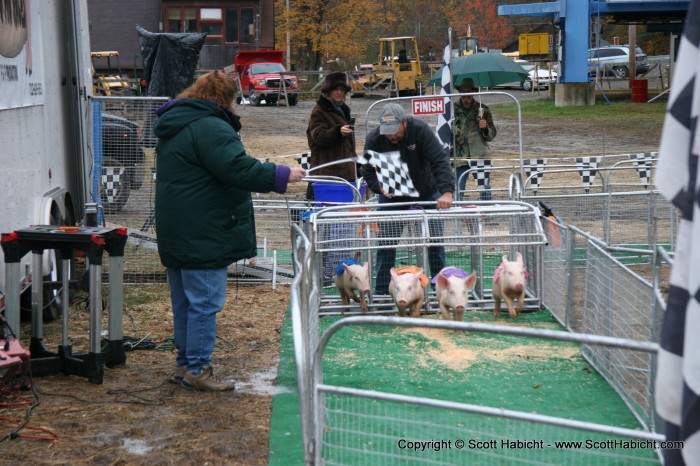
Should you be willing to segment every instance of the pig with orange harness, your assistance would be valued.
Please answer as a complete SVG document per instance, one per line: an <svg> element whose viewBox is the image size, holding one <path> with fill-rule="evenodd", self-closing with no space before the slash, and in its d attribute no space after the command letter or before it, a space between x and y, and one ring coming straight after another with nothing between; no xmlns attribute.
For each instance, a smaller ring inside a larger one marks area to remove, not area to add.
<svg viewBox="0 0 700 466"><path fill-rule="evenodd" d="M422 268L414 266L406 266L398 268L391 268L390 271L391 278L389 286L389 292L398 310L399 316L404 317L406 309L410 309L410 316L416 318L420 317L420 309L423 304L425 295L424 288L428 286L430 282L429 278L425 275Z"/></svg>

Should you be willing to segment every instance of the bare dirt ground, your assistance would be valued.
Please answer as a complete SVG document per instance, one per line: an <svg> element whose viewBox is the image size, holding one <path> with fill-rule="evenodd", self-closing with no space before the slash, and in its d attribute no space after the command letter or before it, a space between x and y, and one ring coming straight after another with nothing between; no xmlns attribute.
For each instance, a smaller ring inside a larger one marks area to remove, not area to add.
<svg viewBox="0 0 700 466"><path fill-rule="evenodd" d="M289 289L285 285L272 290L270 284L252 286L231 286L226 307L220 315L214 361L217 372L236 378L237 391L222 394L189 392L165 381L174 368L174 354L168 340L173 335L167 291L164 285L128 286L125 290L124 334L153 341L157 348L128 351L126 364L106 369L103 384L92 384L82 377L56 374L34 378L32 391L10 385L0 401L0 449L4 464L81 465L159 465L182 464L237 465L266 465L268 456L268 439L272 397L275 392L274 380L279 351L280 330L288 303ZM613 124L606 120L579 121L564 116L550 119L531 117L522 119L524 156L565 157L583 155L655 151L658 147L663 122L661 116L644 120L621 119ZM284 164L297 163L290 155L307 150L305 131L313 101L301 101L297 107L239 107L243 125L243 140L251 155ZM510 158L518 156L517 120L499 114L497 104L492 109L500 135L493 145L494 153ZM88 313L75 302L70 311L70 342L75 353L88 348ZM357 119L358 149L362 147L366 109L374 100L356 97L350 104ZM44 343L53 352L60 342L61 330L59 322L44 326ZM306 188L300 184L290 189L289 196L299 196ZM28 347L27 337L31 332L28 322L22 329L23 343ZM16 423L28 420L26 426L15 437ZM509 91L521 98L534 97L520 91Z"/></svg>

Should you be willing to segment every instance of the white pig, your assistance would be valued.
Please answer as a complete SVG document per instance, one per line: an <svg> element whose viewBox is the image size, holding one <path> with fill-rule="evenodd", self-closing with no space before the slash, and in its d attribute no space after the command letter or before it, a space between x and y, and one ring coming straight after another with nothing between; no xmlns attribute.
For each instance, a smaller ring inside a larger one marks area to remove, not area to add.
<svg viewBox="0 0 700 466"><path fill-rule="evenodd" d="M447 267L442 269L436 278L436 296L437 300L443 320L449 320L450 316L449 311L452 310L454 321L462 321L464 313L467 307L469 291L473 290L476 280L476 272L472 272L468 277L463 270L452 267Z"/></svg>
<svg viewBox="0 0 700 466"><path fill-rule="evenodd" d="M395 268L390 268L391 280L389 286L389 292L392 297L394 302L398 309L399 316L404 317L406 309L410 309L410 317L420 317L420 310L424 300L424 290L421 284L421 278L423 275L423 271L420 267L416 273L410 273L398 274Z"/></svg>
<svg viewBox="0 0 700 466"><path fill-rule="evenodd" d="M510 317L515 319L522 310L524 302L526 273L521 253L516 253L516 261L509 261L505 254L502 258L502 263L495 271L492 284L492 291L495 303L494 313L494 317L498 318L500 314L501 300L505 301L508 311ZM517 309L514 305L515 300L518 300Z"/></svg>
<svg viewBox="0 0 700 466"><path fill-rule="evenodd" d="M362 265L356 264L343 264L344 272L340 275L336 275L336 287L340 295L343 305L349 305L351 299L360 303L360 308L362 312L366 312L368 308L366 297L370 290L369 281L369 267L366 261ZM359 297L356 295L355 290L359 291Z"/></svg>

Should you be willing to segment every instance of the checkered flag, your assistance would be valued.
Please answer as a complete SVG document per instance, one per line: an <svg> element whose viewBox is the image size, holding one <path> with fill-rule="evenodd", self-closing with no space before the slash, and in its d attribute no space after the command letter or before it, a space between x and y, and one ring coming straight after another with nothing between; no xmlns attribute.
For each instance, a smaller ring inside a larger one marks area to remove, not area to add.
<svg viewBox="0 0 700 466"><path fill-rule="evenodd" d="M311 168L310 161L310 153L306 152L305 153L301 153L297 159L298 162L301 168L308 170Z"/></svg>
<svg viewBox="0 0 700 466"><path fill-rule="evenodd" d="M418 191L415 187L410 177L407 165L400 157L400 152L398 151L383 153L367 150L364 155L368 163L374 167L379 181L384 192L394 196L419 197L420 195Z"/></svg>
<svg viewBox="0 0 700 466"><path fill-rule="evenodd" d="M636 168L642 183L645 187L649 186L651 176L652 164L653 164L652 159L654 153L646 152L648 153L641 153L629 154L630 161L631 159L635 167Z"/></svg>
<svg viewBox="0 0 700 466"><path fill-rule="evenodd" d="M120 189L122 189L123 177L125 171L125 167L102 167L102 173L101 180L103 187L106 200L112 204L117 196Z"/></svg>
<svg viewBox="0 0 700 466"><path fill-rule="evenodd" d="M526 179L530 179L530 184L536 191L539 187L542 179L544 175L544 170L547 164L547 159L541 158L537 158L535 159L525 159L523 162L523 166ZM530 178L533 175L534 173L534 177Z"/></svg>
<svg viewBox="0 0 700 466"><path fill-rule="evenodd" d="M448 148L452 143L451 121L452 117L451 99L448 97L444 97L444 112L438 115L436 130L436 134L438 138L442 143L444 148ZM451 94L451 68L450 64L451 52L451 37L452 29L448 28L448 39L443 54L443 66L441 70L441 86L440 95L446 95Z"/></svg>
<svg viewBox="0 0 700 466"><path fill-rule="evenodd" d="M691 0L689 7L673 75L669 100L661 140L656 175L656 184L661 194L680 211L681 219L677 233L676 248L669 284L668 299L658 353L655 387L655 404L658 415L667 422L662 428L665 432L667 441L679 442L682 448L663 450L665 466L692 465L700 464L700 382L698 367L700 358L700 274L697 267L700 260L700 199L697 194L700 188L699 140L700 100L700 0Z"/></svg>
<svg viewBox="0 0 700 466"><path fill-rule="evenodd" d="M472 160L469 160L470 168L471 173L477 183L477 191L483 191L488 183L490 176L490 171L492 167L492 161L484 159L476 159Z"/></svg>
<svg viewBox="0 0 700 466"><path fill-rule="evenodd" d="M582 157L576 158L576 162L581 178L582 182L585 187L585 191L588 192L595 178L600 159L600 156L593 156L589 157Z"/></svg>

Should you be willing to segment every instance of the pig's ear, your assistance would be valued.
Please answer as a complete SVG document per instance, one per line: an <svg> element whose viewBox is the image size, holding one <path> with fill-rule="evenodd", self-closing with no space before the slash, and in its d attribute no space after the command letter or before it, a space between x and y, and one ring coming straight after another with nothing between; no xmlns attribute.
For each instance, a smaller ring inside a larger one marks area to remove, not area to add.
<svg viewBox="0 0 700 466"><path fill-rule="evenodd" d="M344 263L342 264L345 270L345 271L350 272L350 267L346 264Z"/></svg>
<svg viewBox="0 0 700 466"><path fill-rule="evenodd" d="M424 273L424 272L423 268L419 267L418 266L416 274L419 276Z"/></svg>
<svg viewBox="0 0 700 466"><path fill-rule="evenodd" d="M441 273L440 272L437 276L437 283L441 288L443 287L447 287L449 282L448 281L447 277L445 276Z"/></svg>
<svg viewBox="0 0 700 466"><path fill-rule="evenodd" d="M523 264L523 259L521 253L517 252L516 255L516 262Z"/></svg>
<svg viewBox="0 0 700 466"><path fill-rule="evenodd" d="M397 272L396 274L396 270L393 266L390 270L391 277L396 279L398 276Z"/></svg>
<svg viewBox="0 0 700 466"><path fill-rule="evenodd" d="M508 264L509 260L508 262L508 257L507 255L503 255L502 258L502 263L504 264Z"/></svg>
<svg viewBox="0 0 700 466"><path fill-rule="evenodd" d="M472 290L474 288L477 276L476 272L472 270L472 273L465 279L465 283L468 289Z"/></svg>

